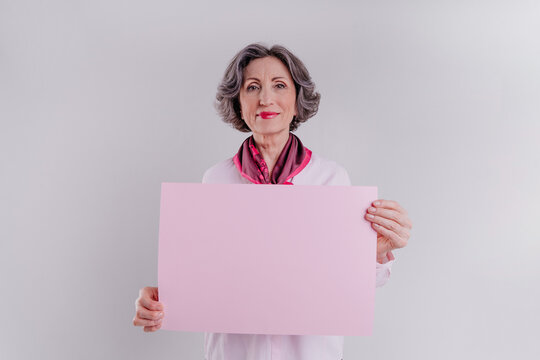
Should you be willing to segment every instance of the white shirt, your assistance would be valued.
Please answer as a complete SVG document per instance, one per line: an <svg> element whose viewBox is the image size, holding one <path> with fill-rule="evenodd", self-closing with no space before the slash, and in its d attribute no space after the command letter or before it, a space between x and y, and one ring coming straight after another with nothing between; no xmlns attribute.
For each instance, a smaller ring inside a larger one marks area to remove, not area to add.
<svg viewBox="0 0 540 360"><path fill-rule="evenodd" d="M206 333L204 342L205 352L205 360L341 360L343 356L344 336L283 335L234 334L216 333ZM312 152L311 159L304 169L289 181L296 185L343 185L350 186L351 182L347 171L335 162L320 157ZM248 184L253 184L240 174L231 157L213 166L204 173L202 183ZM393 254L389 253L388 262L382 264L376 263L376 286L380 287L388 280L394 260Z"/></svg>

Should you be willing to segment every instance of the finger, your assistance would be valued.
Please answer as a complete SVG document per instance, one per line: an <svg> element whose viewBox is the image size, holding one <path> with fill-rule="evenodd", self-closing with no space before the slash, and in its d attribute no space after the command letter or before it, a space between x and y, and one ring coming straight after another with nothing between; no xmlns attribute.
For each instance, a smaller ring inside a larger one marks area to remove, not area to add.
<svg viewBox="0 0 540 360"><path fill-rule="evenodd" d="M382 208L369 207L368 212L366 219L372 221L373 217L368 215L379 216L388 219L392 220L404 227L411 228L412 226L408 217L398 211Z"/></svg>
<svg viewBox="0 0 540 360"><path fill-rule="evenodd" d="M373 216L375 217L369 219L369 221L371 221L376 224L380 225L391 231L395 233L402 238L405 238L407 235L407 229L398 223L392 220L378 216Z"/></svg>
<svg viewBox="0 0 540 360"><path fill-rule="evenodd" d="M377 223L373 222L372 226L376 231L378 233L386 237L391 241L393 249L394 248L401 248L407 245L407 240L403 238L393 231L388 229L385 227Z"/></svg>
<svg viewBox="0 0 540 360"><path fill-rule="evenodd" d="M155 301L146 297L142 297L137 300L137 306L143 307L149 310L154 311L162 311L164 308L163 304L157 301Z"/></svg>
<svg viewBox="0 0 540 360"><path fill-rule="evenodd" d="M156 292L150 288L143 288L140 292L140 297L139 295L138 303L144 307L150 310L159 311L164 309L163 304L158 301L156 301L158 297L157 296ZM156 289L158 288L153 288Z"/></svg>
<svg viewBox="0 0 540 360"><path fill-rule="evenodd" d="M378 199L372 203L372 207L373 206L377 208L383 208L395 210L402 213L406 214L406 211L397 202L392 200Z"/></svg>
<svg viewBox="0 0 540 360"><path fill-rule="evenodd" d="M151 326L146 326L143 328L145 332L153 332L160 329L161 328L161 324L157 325Z"/></svg>
<svg viewBox="0 0 540 360"><path fill-rule="evenodd" d="M147 297L155 301L158 301L159 299L158 292L158 288L156 287L145 287L141 289L140 288L139 296L142 297Z"/></svg>
<svg viewBox="0 0 540 360"><path fill-rule="evenodd" d="M154 320L140 319L142 318L135 317L133 321L133 324L136 326L153 326L160 325L162 321L162 319Z"/></svg>
<svg viewBox="0 0 540 360"><path fill-rule="evenodd" d="M136 311L136 315L138 318L152 320L157 320L163 318L163 312L159 311L152 311L145 308L141 306L139 306Z"/></svg>

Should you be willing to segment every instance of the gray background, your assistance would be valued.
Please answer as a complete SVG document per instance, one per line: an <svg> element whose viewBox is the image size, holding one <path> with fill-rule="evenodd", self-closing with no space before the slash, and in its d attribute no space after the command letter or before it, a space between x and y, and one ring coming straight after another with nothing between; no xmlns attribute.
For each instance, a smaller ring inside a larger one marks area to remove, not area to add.
<svg viewBox="0 0 540 360"><path fill-rule="evenodd" d="M377 1L325 3L321 1L207 2L149 1L0 1L0 216L0 257L2 325L0 329L0 359L202 359L203 334L160 331L150 335L131 325L139 287L156 284L160 182L199 182L205 169L235 153L246 136L221 123L212 105L218 83L232 55L250 42L286 45L305 62L322 96L319 114L296 132L310 149L347 167L354 185L378 185L382 198L397 199L409 212L414 225L409 245L398 253L390 283L378 290L374 337L346 337L346 359L373 359L538 358L539 282L539 191L540 79L540 4L534 1Z"/></svg>

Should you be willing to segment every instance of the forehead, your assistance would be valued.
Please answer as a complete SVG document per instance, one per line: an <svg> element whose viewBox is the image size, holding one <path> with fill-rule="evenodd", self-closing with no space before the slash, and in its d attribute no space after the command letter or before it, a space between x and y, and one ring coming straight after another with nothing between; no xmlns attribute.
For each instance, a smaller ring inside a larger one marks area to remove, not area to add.
<svg viewBox="0 0 540 360"><path fill-rule="evenodd" d="M278 59L274 57L270 56L269 57L259 58L252 60L244 70L244 79L251 77L261 79L266 77L271 79L275 77L284 77L293 80L286 66Z"/></svg>

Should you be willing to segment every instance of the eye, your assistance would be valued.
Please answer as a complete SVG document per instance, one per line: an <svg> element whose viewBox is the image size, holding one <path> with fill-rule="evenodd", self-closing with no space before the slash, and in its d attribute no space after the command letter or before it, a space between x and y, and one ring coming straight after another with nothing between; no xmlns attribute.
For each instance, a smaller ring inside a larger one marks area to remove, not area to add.
<svg viewBox="0 0 540 360"><path fill-rule="evenodd" d="M247 87L247 91L252 91L258 89L258 87L254 85L251 85Z"/></svg>
<svg viewBox="0 0 540 360"><path fill-rule="evenodd" d="M277 87L281 89L287 88L286 87L286 85L282 83L279 83L275 86Z"/></svg>

